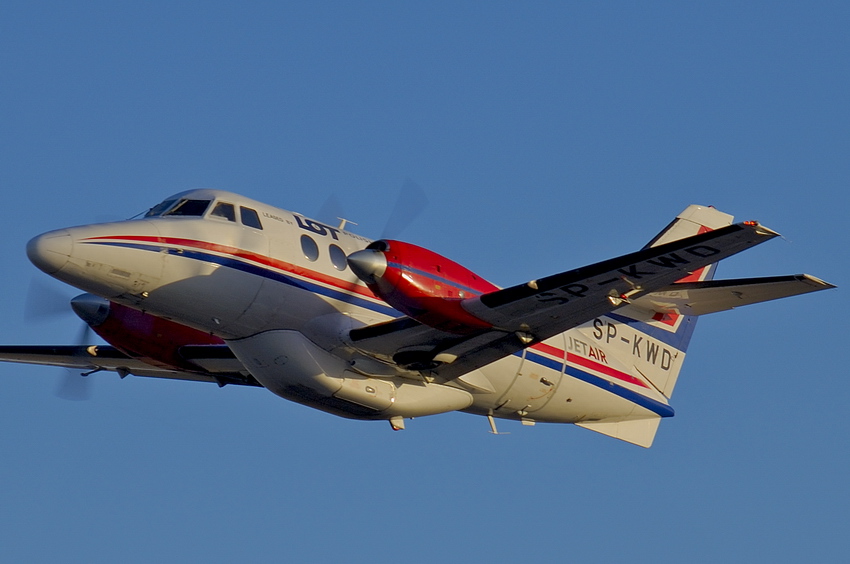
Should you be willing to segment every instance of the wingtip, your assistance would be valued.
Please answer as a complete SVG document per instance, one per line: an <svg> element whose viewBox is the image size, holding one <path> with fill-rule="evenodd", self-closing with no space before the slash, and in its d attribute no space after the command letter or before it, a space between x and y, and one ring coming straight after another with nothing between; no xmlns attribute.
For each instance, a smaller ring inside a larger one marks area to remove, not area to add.
<svg viewBox="0 0 850 564"><path fill-rule="evenodd" d="M781 234L763 225L756 221L743 221L742 225L750 228L759 235L771 237L781 237Z"/></svg>
<svg viewBox="0 0 850 564"><path fill-rule="evenodd" d="M819 290L823 290L837 288L837 286L811 275L806 274L799 275L801 279L814 286L817 286Z"/></svg>

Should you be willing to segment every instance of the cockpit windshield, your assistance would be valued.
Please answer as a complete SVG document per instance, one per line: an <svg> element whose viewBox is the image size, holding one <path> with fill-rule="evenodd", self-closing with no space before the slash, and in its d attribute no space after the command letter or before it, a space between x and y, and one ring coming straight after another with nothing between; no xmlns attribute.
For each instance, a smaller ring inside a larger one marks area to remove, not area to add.
<svg viewBox="0 0 850 564"><path fill-rule="evenodd" d="M145 218L158 216L169 209L177 200L175 199L169 199L171 200L166 200L156 205L149 210L144 216Z"/></svg>
<svg viewBox="0 0 850 564"><path fill-rule="evenodd" d="M163 201L150 209L144 216L145 218L164 217L203 217L211 207L214 200L210 198L206 199L183 197L173 197ZM234 223L238 223L235 204L218 201L210 213L210 217L221 218ZM257 211L240 205L242 224L258 229L262 228Z"/></svg>
<svg viewBox="0 0 850 564"><path fill-rule="evenodd" d="M188 216L199 217L204 215L212 200L183 199L174 207L162 214L164 216Z"/></svg>

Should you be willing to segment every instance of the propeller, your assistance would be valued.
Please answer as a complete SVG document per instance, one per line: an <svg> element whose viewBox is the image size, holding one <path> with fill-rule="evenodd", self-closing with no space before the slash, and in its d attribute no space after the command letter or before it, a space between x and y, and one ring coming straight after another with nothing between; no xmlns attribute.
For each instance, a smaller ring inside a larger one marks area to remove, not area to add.
<svg viewBox="0 0 850 564"><path fill-rule="evenodd" d="M91 398L92 386L92 382L88 377L89 373L80 373L78 369L70 368L66 368L64 377L60 381L55 393L56 396L62 399L74 401L84 401ZM84 324L77 338L76 345L81 348L88 344L89 339L92 332L88 324Z"/></svg>
<svg viewBox="0 0 850 564"><path fill-rule="evenodd" d="M24 317L27 321L36 322L41 322L65 316L74 312L86 321L90 321L79 312L83 310L76 304L95 297L85 294L72 299L67 293L33 278L28 290L25 305ZM91 398L91 381L80 373L78 369L66 368L64 376L60 381L55 392L56 396L66 400L81 401ZM84 322L74 343L79 347L83 347L90 343L92 332L89 322Z"/></svg>
<svg viewBox="0 0 850 564"><path fill-rule="evenodd" d="M345 212L343 207L336 196L332 194L326 200L318 212L317 211L316 219L326 224L327 225L334 226L338 225L340 218L345 216Z"/></svg>
<svg viewBox="0 0 850 564"><path fill-rule="evenodd" d="M404 230L410 224L417 218L428 205L429 201L423 188L408 177L400 189L394 206L385 224L380 238L397 238ZM345 210L336 195L330 195L316 214L316 219L327 225L336 226L345 217Z"/></svg>
<svg viewBox="0 0 850 564"><path fill-rule="evenodd" d="M422 212L427 206L429 202L424 190L415 182L407 177L400 191L395 205L388 219L381 236L381 239L397 238L409 224L413 222Z"/></svg>
<svg viewBox="0 0 850 564"><path fill-rule="evenodd" d="M25 303L24 316L25 320L37 322L49 320L59 317L63 317L72 312L68 307L70 297L67 293L62 291L51 285L46 284L37 278L33 278L28 289Z"/></svg>

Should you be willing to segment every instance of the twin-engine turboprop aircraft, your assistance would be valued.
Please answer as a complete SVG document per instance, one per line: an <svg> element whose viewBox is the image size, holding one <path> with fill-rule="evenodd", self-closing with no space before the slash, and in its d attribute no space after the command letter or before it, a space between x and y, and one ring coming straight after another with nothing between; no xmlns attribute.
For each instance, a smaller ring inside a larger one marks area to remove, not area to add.
<svg viewBox="0 0 850 564"><path fill-rule="evenodd" d="M373 240L232 193L214 190L192 190L168 198L139 219L61 229L33 238L26 247L29 258L40 270L87 293L71 300L74 311L111 346L0 346L0 360L145 376L264 387L283 398L351 419L388 420L394 430L404 429L405 419L458 410L488 417L493 432L496 418L535 422L571 423L645 447L651 445L661 418L675 414L669 404L698 315L834 287L809 275L713 281L716 262L778 235L755 222L732 223L732 217L710 207L690 206L644 248L626 255L502 289L451 260L420 247L395 240Z"/></svg>

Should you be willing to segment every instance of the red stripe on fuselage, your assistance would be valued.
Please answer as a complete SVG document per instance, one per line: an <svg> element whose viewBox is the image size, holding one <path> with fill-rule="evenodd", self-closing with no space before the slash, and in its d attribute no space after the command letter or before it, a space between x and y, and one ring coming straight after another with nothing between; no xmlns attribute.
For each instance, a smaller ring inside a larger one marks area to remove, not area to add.
<svg viewBox="0 0 850 564"><path fill-rule="evenodd" d="M384 301L377 297L365 286L350 282L290 263L248 251L228 246L197 240L179 238L144 236L106 236L85 239L89 241L102 240L131 241L164 244L215 252L250 261L329 285L339 289L378 301Z"/></svg>
<svg viewBox="0 0 850 564"><path fill-rule="evenodd" d="M566 352L566 362L593 370L619 380L645 388L650 388L643 381L627 373L619 371L598 362L577 355L573 353ZM565 355L565 351L543 343L538 343L530 347L531 349L548 354L559 359L564 359Z"/></svg>
<svg viewBox="0 0 850 564"><path fill-rule="evenodd" d="M129 241L163 244L204 250L229 255L291 273L378 301L384 302L375 296L368 288L286 262L266 256L233 247L197 240L180 238L145 236L104 236L88 238L87 241L104 240ZM562 360L566 357L567 362L593 370L619 380L646 388L649 387L642 381L629 374L611 368L605 365L543 343L537 343L530 348Z"/></svg>

